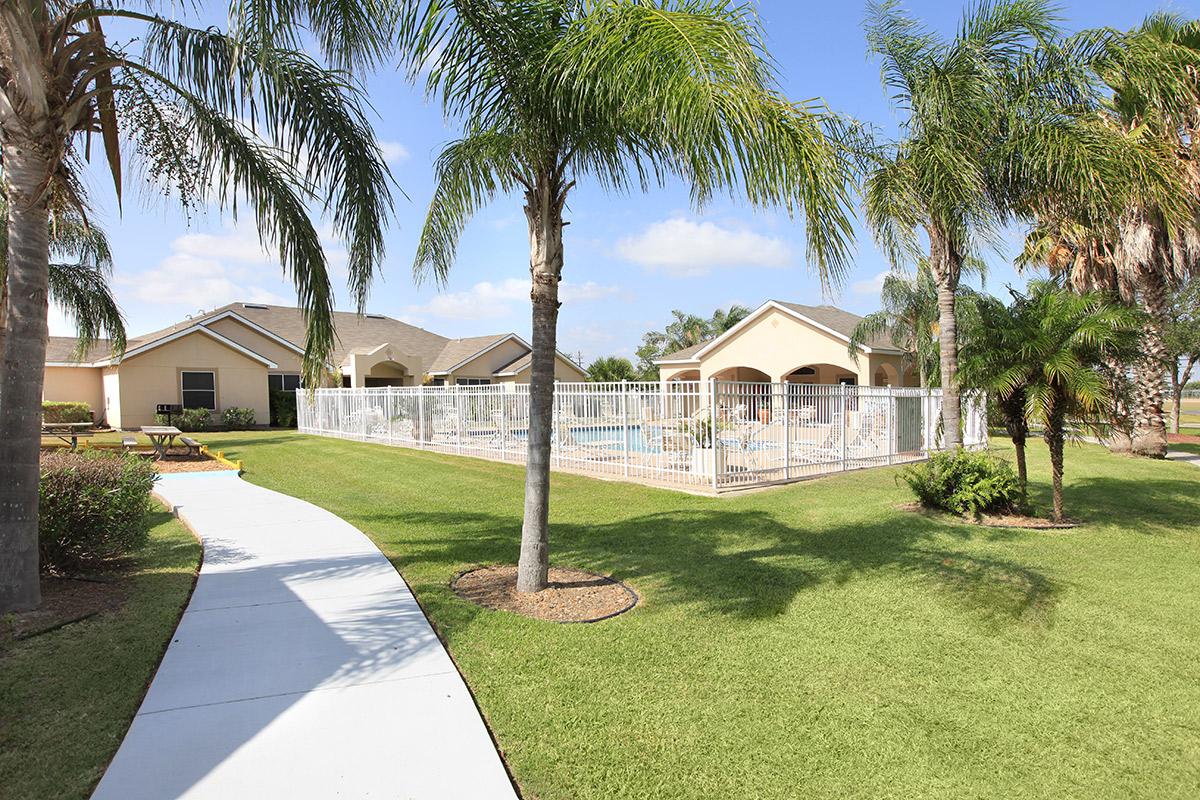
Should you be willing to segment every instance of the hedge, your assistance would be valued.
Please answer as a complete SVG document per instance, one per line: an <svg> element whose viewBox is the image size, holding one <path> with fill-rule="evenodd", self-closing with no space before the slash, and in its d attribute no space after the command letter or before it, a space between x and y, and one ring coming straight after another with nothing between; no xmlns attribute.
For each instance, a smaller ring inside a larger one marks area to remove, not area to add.
<svg viewBox="0 0 1200 800"><path fill-rule="evenodd" d="M82 402L65 402L43 401L42 406L43 421L47 423L90 423L94 421L89 404Z"/></svg>
<svg viewBox="0 0 1200 800"><path fill-rule="evenodd" d="M147 542L150 493L158 474L151 463L135 455L101 451L81 452L60 451L44 453L41 458L39 517L39 546L42 570L63 573L75 573L127 554L143 546Z"/></svg>

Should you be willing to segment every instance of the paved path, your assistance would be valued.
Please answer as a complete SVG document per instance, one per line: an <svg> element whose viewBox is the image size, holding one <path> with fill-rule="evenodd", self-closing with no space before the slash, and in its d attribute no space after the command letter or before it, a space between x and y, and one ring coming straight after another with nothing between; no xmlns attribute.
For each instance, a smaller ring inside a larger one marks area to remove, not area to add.
<svg viewBox="0 0 1200 800"><path fill-rule="evenodd" d="M1168 451L1166 455L1168 459L1192 464L1200 468L1200 455L1196 455L1189 452L1179 451Z"/></svg>
<svg viewBox="0 0 1200 800"><path fill-rule="evenodd" d="M392 566L364 534L335 515L301 500L252 485L229 472L165 475L156 491L204 541L204 560L196 588L132 726L94 794L97 800L321 798L515 798L515 793L470 694L409 590Z"/></svg>

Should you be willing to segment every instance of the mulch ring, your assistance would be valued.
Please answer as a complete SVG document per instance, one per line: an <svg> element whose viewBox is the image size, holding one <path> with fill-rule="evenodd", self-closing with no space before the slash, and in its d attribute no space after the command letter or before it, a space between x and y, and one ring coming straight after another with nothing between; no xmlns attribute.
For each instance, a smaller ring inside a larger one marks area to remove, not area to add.
<svg viewBox="0 0 1200 800"><path fill-rule="evenodd" d="M167 449L167 458L158 460L153 462L160 473L218 471L231 469L228 465L208 455L189 455L186 448L176 447ZM147 454L138 453L152 457L152 450Z"/></svg>
<svg viewBox="0 0 1200 800"><path fill-rule="evenodd" d="M516 592L517 568L512 565L496 565L478 568L461 573L451 582L451 589L461 598L491 610L504 610L541 620L563 623L594 622L612 617L634 608L639 601L638 595L627 585L610 577L572 568L553 567L549 569L549 586L542 591L528 594Z"/></svg>
<svg viewBox="0 0 1200 800"><path fill-rule="evenodd" d="M42 605L31 611L13 613L0 619L0 641L24 639L39 635L120 607L126 600L126 589L124 584L117 576L92 578L74 578L43 576L41 580Z"/></svg>
<svg viewBox="0 0 1200 800"><path fill-rule="evenodd" d="M959 516L936 509L926 508L916 501L898 505L900 510L978 525L983 527L1028 529L1035 530L1056 530L1077 528L1082 523L1071 520L1056 522L1047 518L1015 514L991 515L981 515L977 518L969 516Z"/></svg>

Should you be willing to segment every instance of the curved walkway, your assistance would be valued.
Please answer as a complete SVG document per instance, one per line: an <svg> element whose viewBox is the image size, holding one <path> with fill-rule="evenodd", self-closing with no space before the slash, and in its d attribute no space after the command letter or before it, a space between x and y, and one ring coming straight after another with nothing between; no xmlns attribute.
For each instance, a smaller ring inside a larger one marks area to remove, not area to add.
<svg viewBox="0 0 1200 800"><path fill-rule="evenodd" d="M333 514L301 500L250 484L231 472L164 475L156 492L204 541L204 559L194 593L128 733L92 797L106 800L185 798L515 798L515 792L468 690L415 600L392 565L363 533Z"/></svg>
<svg viewBox="0 0 1200 800"><path fill-rule="evenodd" d="M1200 468L1200 455L1195 455L1189 452L1179 451L1168 451L1166 455L1166 459L1189 463Z"/></svg>

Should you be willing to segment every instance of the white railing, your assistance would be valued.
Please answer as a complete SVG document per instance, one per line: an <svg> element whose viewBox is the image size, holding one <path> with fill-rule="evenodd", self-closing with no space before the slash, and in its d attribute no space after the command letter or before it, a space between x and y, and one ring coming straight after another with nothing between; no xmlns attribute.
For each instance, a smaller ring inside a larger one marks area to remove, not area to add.
<svg viewBox="0 0 1200 800"><path fill-rule="evenodd" d="M645 483L715 491L795 480L833 472L919 460L940 446L940 390L901 388L709 381L701 382L557 383L555 387L551 462L552 468ZM517 463L525 462L529 421L528 385L405 387L301 390L297 392L297 428L305 433L389 444ZM964 445L975 447L986 445L986 421L981 400L964 398Z"/></svg>

